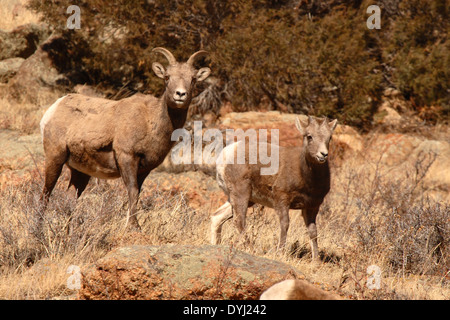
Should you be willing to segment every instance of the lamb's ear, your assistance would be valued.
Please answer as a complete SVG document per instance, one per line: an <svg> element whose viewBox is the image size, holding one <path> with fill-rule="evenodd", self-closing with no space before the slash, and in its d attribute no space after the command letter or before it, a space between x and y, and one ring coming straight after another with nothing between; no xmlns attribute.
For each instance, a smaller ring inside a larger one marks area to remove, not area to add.
<svg viewBox="0 0 450 320"><path fill-rule="evenodd" d="M295 123L296 127L302 136L304 136L306 134L306 130L305 130L307 126L307 123L306 125L298 118L300 117L296 117L295 119Z"/></svg>
<svg viewBox="0 0 450 320"><path fill-rule="evenodd" d="M152 65L152 69L156 75L160 78L164 79L165 75L165 69L160 63L156 62L155 61Z"/></svg>
<svg viewBox="0 0 450 320"><path fill-rule="evenodd" d="M202 81L206 79L209 76L211 72L210 68L206 67L199 69L196 75L196 80L198 81Z"/></svg>
<svg viewBox="0 0 450 320"><path fill-rule="evenodd" d="M337 125L337 119L334 120L328 123L328 125L332 133L334 131Z"/></svg>

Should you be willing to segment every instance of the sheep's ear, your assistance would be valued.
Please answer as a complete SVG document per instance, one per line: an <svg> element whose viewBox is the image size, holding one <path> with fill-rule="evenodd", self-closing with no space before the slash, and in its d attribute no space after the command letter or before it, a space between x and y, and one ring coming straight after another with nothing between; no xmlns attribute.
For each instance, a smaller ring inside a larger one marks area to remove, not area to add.
<svg viewBox="0 0 450 320"><path fill-rule="evenodd" d="M198 81L202 81L206 79L209 76L211 72L210 68L206 67L199 69L196 75L196 80Z"/></svg>
<svg viewBox="0 0 450 320"><path fill-rule="evenodd" d="M156 75L160 78L164 79L165 75L165 69L160 63L156 62L155 61L152 65L152 69Z"/></svg>
<svg viewBox="0 0 450 320"><path fill-rule="evenodd" d="M296 127L302 136L304 136L306 134L306 130L305 130L307 126L308 125L305 125L297 116L295 119L295 123Z"/></svg>
<svg viewBox="0 0 450 320"><path fill-rule="evenodd" d="M328 125L332 133L334 131L337 125L337 119L334 120L328 123Z"/></svg>

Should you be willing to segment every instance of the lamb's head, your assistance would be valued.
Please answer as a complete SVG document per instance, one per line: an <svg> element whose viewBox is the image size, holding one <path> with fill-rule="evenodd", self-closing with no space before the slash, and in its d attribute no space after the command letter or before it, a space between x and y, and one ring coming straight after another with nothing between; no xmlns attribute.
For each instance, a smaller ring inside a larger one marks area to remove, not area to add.
<svg viewBox="0 0 450 320"><path fill-rule="evenodd" d="M305 150L307 158L317 164L323 164L327 162L329 145L332 134L337 124L337 119L333 120L330 122L325 118L317 118L309 116L307 122L303 121L296 117L296 126L303 138L303 146Z"/></svg>
<svg viewBox="0 0 450 320"><path fill-rule="evenodd" d="M197 70L194 66L196 60L206 55L208 53L202 50L195 53L185 62L177 62L172 53L168 50L164 48L159 47L153 49L152 52L162 53L165 56L169 63L168 67L164 68L161 64L157 62L153 63L152 68L157 76L165 80L166 90L166 95L168 106L172 108L179 108L184 109L188 107L191 101L193 89L196 82L202 81L208 77L211 71L208 67L201 68Z"/></svg>

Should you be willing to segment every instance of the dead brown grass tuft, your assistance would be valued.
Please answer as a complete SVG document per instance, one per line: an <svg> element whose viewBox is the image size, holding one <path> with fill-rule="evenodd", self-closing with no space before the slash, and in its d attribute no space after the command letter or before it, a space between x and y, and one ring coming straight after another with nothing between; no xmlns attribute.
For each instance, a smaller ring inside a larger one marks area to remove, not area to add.
<svg viewBox="0 0 450 320"><path fill-rule="evenodd" d="M61 94L56 92L52 93L45 91L41 92L37 98L37 103L32 103L25 101L18 101L9 97L8 90L5 90L5 94L0 97L0 129L8 129L15 130L23 134L28 134L39 133L39 123L46 110L51 104L59 98Z"/></svg>

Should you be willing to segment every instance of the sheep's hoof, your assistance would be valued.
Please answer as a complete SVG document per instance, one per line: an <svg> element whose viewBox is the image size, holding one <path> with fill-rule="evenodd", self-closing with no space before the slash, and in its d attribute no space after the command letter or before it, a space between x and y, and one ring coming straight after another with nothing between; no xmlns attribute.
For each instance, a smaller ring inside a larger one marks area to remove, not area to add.
<svg viewBox="0 0 450 320"><path fill-rule="evenodd" d="M140 232L142 231L140 226L138 225L140 224L131 224L128 226L128 230L134 232Z"/></svg>
<svg viewBox="0 0 450 320"><path fill-rule="evenodd" d="M315 268L319 267L322 263L322 261L319 256L312 258L310 263L313 268Z"/></svg>
<svg viewBox="0 0 450 320"><path fill-rule="evenodd" d="M138 222L134 219L130 219L126 224L125 226L125 230L132 232L141 232L141 228Z"/></svg>

